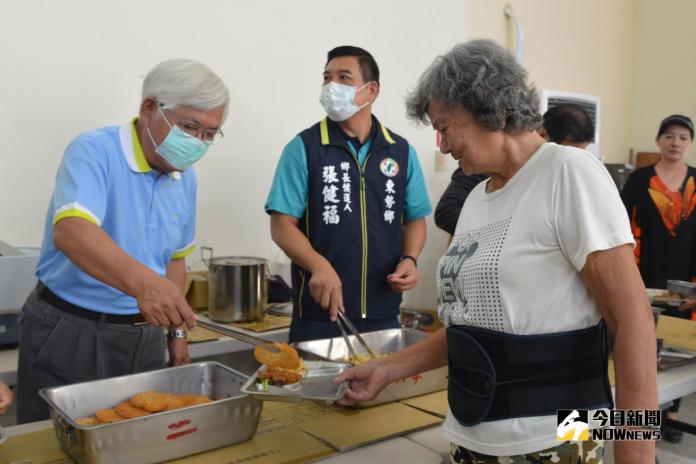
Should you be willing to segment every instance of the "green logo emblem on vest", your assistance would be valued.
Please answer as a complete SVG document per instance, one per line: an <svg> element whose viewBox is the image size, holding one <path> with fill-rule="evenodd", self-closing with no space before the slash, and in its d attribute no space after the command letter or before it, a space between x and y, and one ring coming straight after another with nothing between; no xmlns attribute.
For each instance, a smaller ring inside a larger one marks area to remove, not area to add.
<svg viewBox="0 0 696 464"><path fill-rule="evenodd" d="M380 163L380 170L385 176L389 177L393 177L397 175L399 171L399 165L397 161L390 157L388 157L383 159Z"/></svg>

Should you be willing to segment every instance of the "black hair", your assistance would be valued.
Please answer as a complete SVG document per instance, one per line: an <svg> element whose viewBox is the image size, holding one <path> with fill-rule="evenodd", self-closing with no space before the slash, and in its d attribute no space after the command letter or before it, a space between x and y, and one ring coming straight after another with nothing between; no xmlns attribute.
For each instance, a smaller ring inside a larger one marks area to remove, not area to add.
<svg viewBox="0 0 696 464"><path fill-rule="evenodd" d="M689 117L682 115L678 114L674 114L663 119L660 125L657 136L658 138L668 130L672 125L677 125L689 130L692 141L694 137L694 128L693 123Z"/></svg>
<svg viewBox="0 0 696 464"><path fill-rule="evenodd" d="M568 103L564 103L553 107L546 112L543 116L543 126L549 136L550 141L560 144L566 141L577 143L591 143L594 141L595 129L593 121L584 109L579 105Z"/></svg>
<svg viewBox="0 0 696 464"><path fill-rule="evenodd" d="M379 68L373 56L368 52L360 47L350 46L344 46L336 47L328 52L326 66L333 58L348 56L353 56L357 58L365 84L373 80L379 84Z"/></svg>

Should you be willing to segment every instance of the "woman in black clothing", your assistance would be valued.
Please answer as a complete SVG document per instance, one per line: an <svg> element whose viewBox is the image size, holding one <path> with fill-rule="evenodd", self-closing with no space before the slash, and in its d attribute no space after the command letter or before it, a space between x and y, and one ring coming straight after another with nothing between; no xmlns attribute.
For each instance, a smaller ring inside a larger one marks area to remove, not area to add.
<svg viewBox="0 0 696 464"><path fill-rule="evenodd" d="M668 279L696 281L696 215L693 210L696 205L696 169L684 163L684 157L693 140L694 129L691 120L687 116L673 115L662 121L656 141L660 151L661 159L657 164L638 169L630 175L621 193L622 198L628 212L636 242L635 257L646 287L664 289ZM671 315L690 318L690 314L677 313Z"/></svg>
<svg viewBox="0 0 696 464"><path fill-rule="evenodd" d="M657 164L638 169L630 175L621 193L622 199L627 208L636 245L634 255L646 288L666 289L666 281L672 279L696 282L696 177L696 168L687 165L683 158L693 142L694 128L691 119L682 115L671 115L661 122L656 140L662 158ZM689 319L696 315L696 311L691 311L691 305L685 305L678 309L668 307L664 314ZM681 440L681 432L667 427L664 431L664 439L675 443ZM669 410L668 416L674 420L679 407L679 398Z"/></svg>

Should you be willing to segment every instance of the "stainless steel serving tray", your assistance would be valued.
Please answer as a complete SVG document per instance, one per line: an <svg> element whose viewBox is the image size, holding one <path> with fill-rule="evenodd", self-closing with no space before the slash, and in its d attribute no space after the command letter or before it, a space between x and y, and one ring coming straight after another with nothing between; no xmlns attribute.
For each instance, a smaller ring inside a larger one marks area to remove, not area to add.
<svg viewBox="0 0 696 464"><path fill-rule="evenodd" d="M658 342L658 346L660 349L658 353L658 370L662 371L689 364L696 362L696 352L682 348L666 344L660 345L661 338Z"/></svg>
<svg viewBox="0 0 696 464"><path fill-rule="evenodd" d="M696 296L696 283L686 281L676 280L667 280L667 291L671 294L675 294L679 295L682 299L695 298Z"/></svg>
<svg viewBox="0 0 696 464"><path fill-rule="evenodd" d="M61 447L78 463L151 463L167 461L248 440L256 432L262 403L240 391L248 376L215 362L202 362L183 366L90 382L43 389L40 393L50 406L54 428ZM114 423L94 426L80 426L75 419L94 415L97 409L111 408L135 394L149 390L186 394L206 395L212 398L214 402Z"/></svg>
<svg viewBox="0 0 696 464"><path fill-rule="evenodd" d="M335 384L333 380L352 364L336 362L303 360L308 370L304 378L297 383L281 386L269 385L268 390L264 391L258 387L257 380L259 373L265 372L266 366L261 366L241 389L256 399L287 402L301 402L308 399L333 402L344 396L347 383Z"/></svg>
<svg viewBox="0 0 696 464"><path fill-rule="evenodd" d="M390 384L373 401L358 403L357 407L366 407L447 389L447 366L419 374L410 378ZM418 330L407 328L401 328L362 333L361 335L366 342L377 355L384 355L391 354L425 339L429 334ZM350 357L350 353L342 337L337 337L292 344L301 349L332 360L346 362ZM358 354L364 354L354 336L350 335L348 338Z"/></svg>

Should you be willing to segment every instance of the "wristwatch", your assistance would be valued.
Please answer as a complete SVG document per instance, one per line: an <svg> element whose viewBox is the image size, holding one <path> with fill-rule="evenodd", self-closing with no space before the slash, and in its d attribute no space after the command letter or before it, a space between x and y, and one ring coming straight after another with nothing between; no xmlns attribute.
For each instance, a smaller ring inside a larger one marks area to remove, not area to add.
<svg viewBox="0 0 696 464"><path fill-rule="evenodd" d="M176 339L186 339L187 337L187 331L183 329L174 329L176 330L169 329L167 332L166 336L168 341L170 341Z"/></svg>
<svg viewBox="0 0 696 464"><path fill-rule="evenodd" d="M417 260L414 256L408 255L403 255L400 260L401 261L403 261L407 259L412 260L415 266L417 267L418 263L417 264Z"/></svg>

